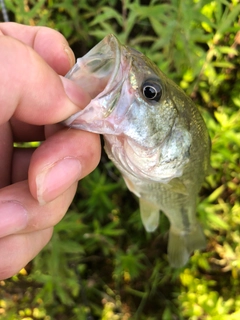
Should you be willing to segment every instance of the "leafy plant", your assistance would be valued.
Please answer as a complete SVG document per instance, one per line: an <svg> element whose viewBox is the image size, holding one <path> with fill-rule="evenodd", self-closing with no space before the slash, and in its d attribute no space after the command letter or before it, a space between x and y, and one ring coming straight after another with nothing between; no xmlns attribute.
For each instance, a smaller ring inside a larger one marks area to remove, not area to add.
<svg viewBox="0 0 240 320"><path fill-rule="evenodd" d="M186 267L178 270L169 267L166 256L168 220L162 215L159 230L152 234L146 234L140 220L137 200L127 190L118 172L103 156L100 166L91 174L81 181L74 201L67 215L55 228L53 239L31 264L18 275L0 284L0 310L2 319L131 319L226 320L239 319L240 299L239 283L240 267L240 160L240 120L239 21L240 5L237 0L173 0L169 1L111 0L83 0L37 1L5 0L12 21L33 25L45 25L60 31L65 35L77 56L81 56L108 33L114 33L124 43L146 54L171 78L177 82L191 96L202 112L212 140L211 171L205 182L199 198L198 214L208 240L206 252L196 252Z"/></svg>

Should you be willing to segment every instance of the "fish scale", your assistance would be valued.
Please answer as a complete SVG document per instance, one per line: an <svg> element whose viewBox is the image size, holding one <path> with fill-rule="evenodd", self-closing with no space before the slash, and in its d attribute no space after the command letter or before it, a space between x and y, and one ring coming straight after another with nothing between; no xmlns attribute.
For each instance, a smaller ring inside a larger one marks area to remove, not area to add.
<svg viewBox="0 0 240 320"><path fill-rule="evenodd" d="M159 211L163 210L170 222L168 249L168 257L171 267L181 267L186 264L193 250L205 248L206 241L202 230L197 221L196 212L197 196L209 168L210 146L210 139L205 124L199 111L188 96L172 81L161 72L154 63L141 53L121 44L114 35L110 35L105 38L84 56L78 59L75 65L66 76L87 90L93 99L86 108L73 115L63 123L68 126L74 128L102 134L104 138L106 153L120 171L129 189L139 198L141 218L146 231L151 232L155 231L159 224Z"/></svg>

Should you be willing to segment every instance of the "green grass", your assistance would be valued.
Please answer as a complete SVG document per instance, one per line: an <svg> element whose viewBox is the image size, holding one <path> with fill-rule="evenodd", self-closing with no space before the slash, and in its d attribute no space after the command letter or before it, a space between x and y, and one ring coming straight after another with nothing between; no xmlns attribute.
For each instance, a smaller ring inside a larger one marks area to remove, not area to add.
<svg viewBox="0 0 240 320"><path fill-rule="evenodd" d="M0 283L0 319L8 320L53 319L78 319L125 320L129 319L152 320L186 320L236 320L240 318L240 131L240 109L239 32L238 39L240 5L237 0L227 0L214 1L202 0L140 1L136 0L108 1L104 0L96 2L92 0L30 1L6 0L11 19L17 22L34 25L47 25L60 31L66 36L77 56L81 56L108 33L115 33L121 41L143 52L190 95L203 114L212 140L211 171L204 184L199 197L198 214L208 241L205 252L196 252L185 268L175 270L169 267L166 256L168 220L162 215L160 228L153 234L146 234L140 220L137 200L126 188L118 172L104 155L98 168L79 183L78 191L69 211L63 220L56 226L53 238L43 251L19 275Z"/></svg>

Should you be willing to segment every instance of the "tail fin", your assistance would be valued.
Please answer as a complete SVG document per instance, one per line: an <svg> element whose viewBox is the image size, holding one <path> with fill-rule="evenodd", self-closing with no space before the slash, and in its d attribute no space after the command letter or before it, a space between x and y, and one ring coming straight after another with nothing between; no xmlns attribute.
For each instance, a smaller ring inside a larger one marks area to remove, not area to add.
<svg viewBox="0 0 240 320"><path fill-rule="evenodd" d="M195 250L199 249L204 249L206 246L206 239L202 229L200 225L198 224L197 223L194 229L192 229L191 233L190 233L186 235L187 243L187 247L189 252L191 253Z"/></svg>
<svg viewBox="0 0 240 320"><path fill-rule="evenodd" d="M184 266L187 262L192 252L197 249L201 249L205 248L206 244L206 240L202 230L200 226L196 224L196 227L189 233L184 233L179 230L174 229L170 228L169 236L168 249L168 254L169 262L172 267L178 268Z"/></svg>

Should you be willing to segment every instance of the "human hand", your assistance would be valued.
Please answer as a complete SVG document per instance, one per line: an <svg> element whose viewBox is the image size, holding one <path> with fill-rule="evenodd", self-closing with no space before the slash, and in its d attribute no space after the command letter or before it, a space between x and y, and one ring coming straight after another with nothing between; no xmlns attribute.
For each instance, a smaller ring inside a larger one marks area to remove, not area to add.
<svg viewBox="0 0 240 320"><path fill-rule="evenodd" d="M57 123L64 120L87 105L91 98L81 88L69 80L58 75L64 75L74 63L74 56L65 39L60 33L45 27L32 27L11 23L0 23L0 172L0 279L5 279L15 274L31 260L46 244L50 240L54 225L59 222L66 212L72 200L76 190L78 180L90 173L97 166L100 156L100 146L99 137L95 134L72 129L64 128ZM13 148L13 142L26 142L28 141L44 141L37 149Z"/></svg>

